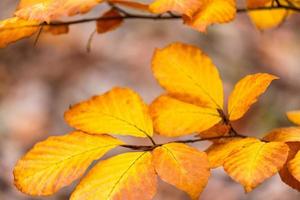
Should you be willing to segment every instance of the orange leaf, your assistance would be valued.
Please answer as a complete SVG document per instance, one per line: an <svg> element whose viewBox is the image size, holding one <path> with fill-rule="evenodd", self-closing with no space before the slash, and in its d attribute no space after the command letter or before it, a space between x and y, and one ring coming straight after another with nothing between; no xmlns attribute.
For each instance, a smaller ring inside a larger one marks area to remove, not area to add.
<svg viewBox="0 0 300 200"><path fill-rule="evenodd" d="M82 133L77 131L78 132L73 132L64 136L58 136L50 137L46 140L36 144L17 164L14 169L15 184L19 190L27 194L40 196L45 195L49 195L54 193L63 187L68 185L78 178L83 175L86 170L93 161L100 158L108 151L124 143L108 135L95 136Z"/></svg>
<svg viewBox="0 0 300 200"><path fill-rule="evenodd" d="M288 169L289 171L297 181L300 181L300 150L299 150L293 159L291 159L288 163Z"/></svg>
<svg viewBox="0 0 300 200"><path fill-rule="evenodd" d="M209 128L218 123L221 119L217 110L209 108L205 108L178 100L168 96L164 95L159 97L151 104L150 109L150 113L153 119L154 127L157 133L165 136L172 137L187 135L192 134L196 132L200 132Z"/></svg>
<svg viewBox="0 0 300 200"><path fill-rule="evenodd" d="M184 14L190 17L193 15L202 4L202 2L198 0L156 0L151 4L150 5L150 9L153 13L157 13L158 14L168 12L166 11L176 12L180 14Z"/></svg>
<svg viewBox="0 0 300 200"><path fill-rule="evenodd" d="M29 21L21 19L17 17L13 17L2 21L0 21L0 48L4 48L5 47L9 44L24 38L32 36L32 35L38 31L39 27L38 28L39 23L35 21Z"/></svg>
<svg viewBox="0 0 300 200"><path fill-rule="evenodd" d="M156 171L161 178L166 182L188 193L191 198L195 200L198 199L205 186L207 185L208 179L210 175L210 170L209 165L206 154L194 148L184 144L174 143L170 143L157 148L153 152L153 161Z"/></svg>
<svg viewBox="0 0 300 200"><path fill-rule="evenodd" d="M75 15L79 13L85 13L89 11L94 7L99 4L103 0L21 0L20 4L17 11L16 10L15 15L21 18L35 20L41 22L50 22L58 19L63 16L71 16Z"/></svg>
<svg viewBox="0 0 300 200"><path fill-rule="evenodd" d="M267 143L263 142L258 142L251 144L244 148L231 154L224 162L224 168L227 173L235 180L240 183L244 186L246 193L251 191L266 179L272 176L278 172L284 165L287 159L289 150L288 146L284 143L280 142L271 142Z"/></svg>
<svg viewBox="0 0 300 200"><path fill-rule="evenodd" d="M47 26L43 26L43 31L50 33L53 35L57 35L66 34L69 32L69 26L67 25L45 25Z"/></svg>
<svg viewBox="0 0 300 200"><path fill-rule="evenodd" d="M142 3L128 0L109 0L109 2L130 8L135 9L141 11L143 11L150 12L149 7L149 5L147 4Z"/></svg>
<svg viewBox="0 0 300 200"><path fill-rule="evenodd" d="M115 30L116 29L123 23L123 19L121 17L123 16L115 9L113 8L103 14L102 17L105 18L115 17L119 19L109 20L98 20L97 23L97 32L101 34L102 33L104 33ZM118 18L119 17L121 18Z"/></svg>
<svg viewBox="0 0 300 200"><path fill-rule="evenodd" d="M240 118L247 112L251 105L255 103L260 95L263 94L273 80L278 79L277 77L266 73L259 73L257 74L249 75L240 80L236 85L229 98L228 106L229 118L231 121L236 120Z"/></svg>
<svg viewBox="0 0 300 200"><path fill-rule="evenodd" d="M214 125L214 126L207 130L203 131L197 134L199 135L196 135L202 138L208 138L217 137L221 136L228 135L228 134L230 131L230 126L226 124L221 123Z"/></svg>
<svg viewBox="0 0 300 200"><path fill-rule="evenodd" d="M298 142L288 142L287 144L289 147L289 153L287 161L283 168L280 170L279 174L282 181L291 187L299 191L300 191L300 181L297 181L294 177L290 172L288 169L287 162L288 164L290 160L294 158L297 152L299 152L300 148L300 143Z"/></svg>
<svg viewBox="0 0 300 200"><path fill-rule="evenodd" d="M300 142L300 127L288 127L284 128L278 128L273 130L267 134L264 138L264 140L270 141L287 142Z"/></svg>
<svg viewBox="0 0 300 200"><path fill-rule="evenodd" d="M290 121L298 125L300 125L300 111L289 111L291 112L287 112L287 116Z"/></svg>
<svg viewBox="0 0 300 200"><path fill-rule="evenodd" d="M227 23L231 21L235 18L236 14L236 4L235 0L211 0L207 1L202 1L203 3L201 6L197 11L192 17L189 16L184 18L185 23L189 25L195 29L201 32L205 32L207 28L209 25L218 23L219 24L223 23Z"/></svg>
<svg viewBox="0 0 300 200"><path fill-rule="evenodd" d="M208 107L218 109L223 109L223 88L219 73L209 57L203 53L200 49L194 46L180 43L174 43L164 48L156 50L152 61L152 66L153 74L160 84L163 87L173 96L189 102L195 103L204 107Z"/></svg>
<svg viewBox="0 0 300 200"><path fill-rule="evenodd" d="M222 166L225 161L232 153L241 149L247 146L256 142L258 142L258 140L254 138L244 138L246 139L238 138L227 138L225 139L219 140L214 142L206 151L210 164L211 168L216 168Z"/></svg>
<svg viewBox="0 0 300 200"><path fill-rule="evenodd" d="M139 137L149 137L153 135L153 131L152 120L148 111L148 106L143 101L139 95L130 89L117 87L104 94L99 96L96 96L86 101L71 107L65 114L65 119L72 127L93 134L99 134L108 133L124 135L129 135Z"/></svg>
<svg viewBox="0 0 300 200"><path fill-rule="evenodd" d="M97 199L114 200L150 200L154 197L156 190L157 179L154 168L152 164L152 155L148 152L132 152L118 155L107 160L101 161L97 164L79 184L71 196L70 200L93 200Z"/></svg>

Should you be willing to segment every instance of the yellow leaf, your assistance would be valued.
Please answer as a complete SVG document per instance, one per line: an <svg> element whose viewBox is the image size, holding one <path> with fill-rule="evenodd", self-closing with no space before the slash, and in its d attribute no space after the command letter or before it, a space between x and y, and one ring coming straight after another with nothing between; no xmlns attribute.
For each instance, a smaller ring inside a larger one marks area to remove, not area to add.
<svg viewBox="0 0 300 200"><path fill-rule="evenodd" d="M108 151L119 145L123 144L122 142L108 135L94 136L82 133L83 132L73 132L64 136L58 136L50 137L46 140L36 144L21 160L19 160L14 169L15 184L19 190L27 194L40 196L53 194L61 188L70 184L75 180L84 174L86 170L93 161L100 158Z"/></svg>
<svg viewBox="0 0 300 200"><path fill-rule="evenodd" d="M284 128L278 128L273 130L267 134L264 138L264 140L270 141L285 142L300 142L300 127L288 127Z"/></svg>
<svg viewBox="0 0 300 200"><path fill-rule="evenodd" d="M85 13L89 11L94 7L99 4L103 0L21 0L20 4L17 11L16 10L15 15L21 18L39 21L40 22L50 22L58 19L64 16L72 16L81 13Z"/></svg>
<svg viewBox="0 0 300 200"><path fill-rule="evenodd" d="M132 152L122 154L101 162L96 165L80 183L71 196L70 200L96 200L94 199L105 200L150 200L154 197L156 190L157 179L154 168L152 164L152 155L148 152Z"/></svg>
<svg viewBox="0 0 300 200"><path fill-rule="evenodd" d="M228 135L228 134L230 131L230 126L226 124L220 123L219 123L215 125L209 129L206 130L199 133L198 133L197 137L198 136L202 138L210 138L217 137L221 136Z"/></svg>
<svg viewBox="0 0 300 200"><path fill-rule="evenodd" d="M65 114L65 119L68 123L68 124L77 129L94 134L113 133L111 134L129 135L139 137L148 137L153 135L153 131L152 120L148 112L148 107L142 100L138 94L131 90L126 88L119 88L117 87L102 95L94 97L86 101L71 107Z"/></svg>
<svg viewBox="0 0 300 200"><path fill-rule="evenodd" d="M153 152L153 161L156 171L162 180L188 193L191 198L195 200L198 199L205 186L207 185L208 179L210 175L210 170L209 165L206 154L192 147L188 146L184 144L174 143L170 143L157 148Z"/></svg>
<svg viewBox="0 0 300 200"><path fill-rule="evenodd" d="M197 102L197 104L202 106L220 109L223 109L223 86L217 69L212 62L210 58L206 55L198 48L194 46L180 43L174 43L164 48L156 50L152 61L152 68L154 75L162 87L164 87L170 94L180 98L189 99L190 102Z"/></svg>
<svg viewBox="0 0 300 200"><path fill-rule="evenodd" d="M150 109L150 113L153 119L154 127L157 133L165 136L172 137L187 135L202 131L207 129L218 123L221 119L217 110L209 108L205 108L188 103L181 101L165 95L159 97L151 104Z"/></svg>
<svg viewBox="0 0 300 200"><path fill-rule="evenodd" d="M97 32L101 34L102 33L104 33L115 30L117 28L123 23L123 19L121 18L117 18L119 19L109 20L98 20L97 23ZM103 14L102 17L106 18L111 17L120 17L122 16L117 10L112 8Z"/></svg>
<svg viewBox="0 0 300 200"><path fill-rule="evenodd" d="M257 74L249 75L240 80L235 86L235 87L229 98L228 106L229 118L231 121L236 120L240 118L247 112L251 105L255 103L260 95L264 93L270 84L273 80L278 79L277 77L266 73L259 73Z"/></svg>
<svg viewBox="0 0 300 200"><path fill-rule="evenodd" d="M193 15L202 4L203 3L199 0L156 0L151 4L150 5L150 9L153 13L157 13L158 14L168 12L166 11L176 12L180 14L184 14L190 17Z"/></svg>
<svg viewBox="0 0 300 200"><path fill-rule="evenodd" d="M288 169L289 171L297 181L300 181L300 150L299 150L293 159L288 162Z"/></svg>
<svg viewBox="0 0 300 200"><path fill-rule="evenodd" d="M198 30L202 32L205 32L208 26L212 24L216 24L227 23L231 21L235 18L236 14L236 4L235 0L205 0L207 1L202 1L203 3L196 13L191 17L184 18L185 23Z"/></svg>
<svg viewBox="0 0 300 200"><path fill-rule="evenodd" d="M40 24L35 21L29 21L21 19L17 17L13 17L5 20L0 21L0 48L4 48L5 47L9 44L24 38L32 36L34 33L38 31L39 27L37 26Z"/></svg>
<svg viewBox="0 0 300 200"><path fill-rule="evenodd" d="M227 158L229 156L234 152L239 150L247 146L256 142L258 142L258 140L254 138L244 138L246 139L238 138L226 138L226 139L214 142L206 151L209 161L211 169L212 168L216 168L222 166L225 161Z"/></svg>
<svg viewBox="0 0 300 200"><path fill-rule="evenodd" d="M248 13L252 22L258 29L262 30L276 27L278 26L285 20L289 13L290 12L284 9L275 9L273 10L266 10L252 11L248 11ZM273 0L247 0L247 7L251 9L252 8L264 7L271 6Z"/></svg>
<svg viewBox="0 0 300 200"><path fill-rule="evenodd" d="M287 144L289 147L289 153L287 161L283 168L280 170L279 174L282 181L291 187L299 191L300 191L300 181L296 180L293 175L292 175L288 169L287 163L294 158L297 152L299 152L300 148L300 143L298 142L288 142Z"/></svg>
<svg viewBox="0 0 300 200"><path fill-rule="evenodd" d="M288 146L284 143L278 142L271 142L267 143L263 142L256 142L240 150L233 153L225 160L224 164L224 168L227 173L235 180L240 183L244 186L246 193L251 191L266 179L272 176L278 172L284 165L287 159L289 150Z"/></svg>
<svg viewBox="0 0 300 200"><path fill-rule="evenodd" d="M149 5L147 4L142 3L128 0L109 0L109 2L130 8L137 10L142 11L150 12Z"/></svg>
<svg viewBox="0 0 300 200"><path fill-rule="evenodd" d="M299 111L297 110L298 111L293 111L287 112L287 116L290 121L298 125L300 125L300 109Z"/></svg>

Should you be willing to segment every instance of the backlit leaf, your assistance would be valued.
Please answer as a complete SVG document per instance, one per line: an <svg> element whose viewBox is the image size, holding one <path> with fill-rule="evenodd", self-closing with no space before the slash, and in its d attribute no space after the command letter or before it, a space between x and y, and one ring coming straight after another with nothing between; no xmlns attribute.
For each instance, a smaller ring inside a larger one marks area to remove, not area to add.
<svg viewBox="0 0 300 200"><path fill-rule="evenodd" d="M288 127L284 128L278 128L273 130L267 134L264 138L264 140L270 141L287 142L300 142L300 127Z"/></svg>
<svg viewBox="0 0 300 200"><path fill-rule="evenodd" d="M209 57L203 53L200 49L194 46L180 43L174 43L164 48L156 50L152 61L152 69L155 77L163 88L164 87L170 94L180 98L188 99L191 102L195 102L199 105L212 108L223 109L223 88L219 73Z"/></svg>
<svg viewBox="0 0 300 200"><path fill-rule="evenodd" d="M150 113L153 119L154 127L157 133L169 137L173 137L191 134L205 130L211 127L220 121L221 119L217 110L209 108L205 108L188 103L181 101L165 95L159 97L151 104L150 109Z"/></svg>
<svg viewBox="0 0 300 200"><path fill-rule="evenodd" d="M150 200L154 197L156 190L157 179L154 168L152 164L152 155L148 152L132 152L118 155L107 160L101 161L97 164L79 184L71 196L70 200L94 200L98 199L113 200Z"/></svg>
<svg viewBox="0 0 300 200"><path fill-rule="evenodd" d="M300 181L300 150L299 150L293 159L288 162L288 167L289 171L297 181Z"/></svg>
<svg viewBox="0 0 300 200"><path fill-rule="evenodd" d="M300 111L289 111L291 112L287 112L287 116L290 121L298 125L300 125Z"/></svg>
<svg viewBox="0 0 300 200"><path fill-rule="evenodd" d="M185 23L186 23L192 27L202 32L205 32L208 25L215 24L227 23L231 21L235 18L236 14L236 4L235 0L205 0L207 1L202 1L202 4L195 14L191 17L184 18Z"/></svg>
<svg viewBox="0 0 300 200"><path fill-rule="evenodd" d="M209 129L206 130L199 133L198 133L197 137L198 136L202 138L208 138L217 137L221 136L228 135L228 134L230 131L230 126L226 124L220 123L219 123L215 125Z"/></svg>
<svg viewBox="0 0 300 200"><path fill-rule="evenodd" d="M260 95L263 94L273 80L278 79L277 77L269 74L263 73L259 73L257 74L249 75L240 80L236 85L229 98L228 106L229 118L231 121L236 120L242 117L248 110L251 106L251 105L255 103Z"/></svg>
<svg viewBox="0 0 300 200"><path fill-rule="evenodd" d="M285 19L288 15L289 13L290 12L284 9L275 9L273 10L266 10L252 11L248 11L248 13L252 22L258 29L262 30L276 27L280 25ZM254 8L271 6L273 0L247 0L247 7L250 8Z"/></svg>
<svg viewBox="0 0 300 200"><path fill-rule="evenodd" d="M212 168L216 168L222 166L225 161L232 153L241 149L247 146L256 142L258 142L258 140L254 138L244 138L246 139L238 138L227 138L217 141L215 141L206 151L210 163L210 167Z"/></svg>
<svg viewBox="0 0 300 200"><path fill-rule="evenodd" d="M38 31L39 27L38 28L39 23L35 21L29 21L21 19L17 17L13 17L5 20L0 21L0 48L4 48L5 47L9 44L24 38L32 36L32 35Z"/></svg>
<svg viewBox="0 0 300 200"><path fill-rule="evenodd" d="M235 180L240 183L244 186L246 193L251 191L266 179L272 176L278 172L283 166L287 160L289 148L285 143L279 142L271 142L267 143L263 142L256 142L233 153L225 160L224 164L224 168L227 173Z"/></svg>
<svg viewBox="0 0 300 200"><path fill-rule="evenodd" d="M122 24L123 20L124 19L118 18L120 19L108 20L98 20L97 23L97 32L100 33L105 33L114 30L120 26ZM122 15L115 9L110 9L110 10L106 12L101 16L105 18L112 17L121 17Z"/></svg>
<svg viewBox="0 0 300 200"><path fill-rule="evenodd" d="M210 170L209 165L206 154L192 147L188 146L184 144L174 143L170 143L157 148L153 152L153 161L156 171L163 181L173 185L178 188L188 193L191 198L195 200L200 198L199 196L203 190L207 183L210 175Z"/></svg>
<svg viewBox="0 0 300 200"><path fill-rule="evenodd" d="M150 10L154 13L161 14L159 13L164 13L168 11L176 12L180 14L184 14L190 17L195 13L202 4L203 3L199 0L153 0L155 1L151 4L150 5Z"/></svg>
<svg viewBox="0 0 300 200"><path fill-rule="evenodd" d="M64 136L58 136L50 137L46 140L36 144L17 164L14 169L15 184L19 190L27 194L34 195L49 195L54 193L61 188L70 184L75 180L84 174L86 170L93 161L100 158L108 151L124 143L108 135L94 136L82 133L83 132L73 132Z"/></svg>
<svg viewBox="0 0 300 200"><path fill-rule="evenodd" d="M72 127L90 133L94 134L113 133L111 134L129 135L139 137L143 137L152 136L153 134L152 120L148 112L148 107L142 100L138 94L131 90L126 88L119 88L117 87L102 95L94 97L86 101L71 107L65 114L65 119Z"/></svg>
<svg viewBox="0 0 300 200"><path fill-rule="evenodd" d="M85 13L89 11L94 7L99 4L103 0L21 0L20 4L17 11L16 10L15 15L21 18L39 21L40 22L48 22L56 20L63 16L72 16L81 13Z"/></svg>
<svg viewBox="0 0 300 200"><path fill-rule="evenodd" d="M289 147L289 153L287 161L283 168L280 170L279 174L282 181L291 187L299 191L300 191L300 181L296 180L295 178L290 172L288 168L287 163L294 158L298 151L299 153L300 149L300 143L298 142L288 142L287 144Z"/></svg>

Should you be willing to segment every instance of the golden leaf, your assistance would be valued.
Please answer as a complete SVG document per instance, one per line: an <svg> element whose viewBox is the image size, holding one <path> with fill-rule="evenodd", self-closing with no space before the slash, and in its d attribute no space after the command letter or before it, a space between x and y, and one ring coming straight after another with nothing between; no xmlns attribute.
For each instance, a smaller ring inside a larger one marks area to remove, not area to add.
<svg viewBox="0 0 300 200"><path fill-rule="evenodd" d="M109 20L98 20L97 23L97 32L101 34L102 33L104 33L115 30L117 28L123 23L123 19L121 18L117 18L119 19ZM106 18L111 17L122 17L122 16L116 9L112 8L103 14L102 17Z"/></svg>
<svg viewBox="0 0 300 200"><path fill-rule="evenodd" d="M291 159L288 163L288 169L289 171L297 181L300 181L300 150L299 150L293 159Z"/></svg>
<svg viewBox="0 0 300 200"><path fill-rule="evenodd" d="M101 161L97 164L79 184L71 196L70 200L93 200L97 199L116 200L150 200L154 197L156 190L157 179L154 168L152 164L152 155L148 152L132 152L118 155L107 160Z"/></svg>
<svg viewBox="0 0 300 200"><path fill-rule="evenodd" d="M238 138L227 138L219 141L215 141L206 151L210 165L211 168L216 168L222 166L225 161L232 153L241 149L249 145L259 141L255 138L244 138L246 139Z"/></svg>
<svg viewBox="0 0 300 200"><path fill-rule="evenodd" d="M200 31L204 33L209 25L218 23L219 24L223 23L227 23L235 19L236 13L236 4L235 0L205 0L207 1L202 1L203 3L197 11L192 17L184 17L184 19L185 23L189 25L195 29Z"/></svg>
<svg viewBox="0 0 300 200"><path fill-rule="evenodd" d="M300 111L289 111L291 112L287 112L287 116L290 121L298 125L300 125Z"/></svg>
<svg viewBox="0 0 300 200"><path fill-rule="evenodd" d="M103 0L21 0L20 4L17 11L16 10L15 15L21 18L39 21L40 22L50 22L58 19L63 16L72 16L81 13L85 13L89 11L94 7L99 4Z"/></svg>
<svg viewBox="0 0 300 200"><path fill-rule="evenodd" d="M69 125L77 129L93 134L99 134L108 133L124 135L129 135L139 137L149 137L153 135L153 131L152 120L148 112L148 107L142 100L138 94L131 90L126 88L119 88L117 87L102 95L94 97L86 101L71 107L65 114L65 119Z"/></svg>
<svg viewBox="0 0 300 200"><path fill-rule="evenodd" d="M156 0L151 4L150 5L150 9L153 13L157 13L158 14L168 12L166 11L176 12L180 14L184 14L190 17L193 15L202 4L203 3L199 0Z"/></svg>
<svg viewBox="0 0 300 200"><path fill-rule="evenodd" d="M291 187L299 191L300 191L300 181L296 180L294 176L292 175L288 169L287 163L294 158L297 152L299 152L300 148L300 143L298 142L288 142L287 144L289 147L289 153L287 161L283 168L279 171L279 174L282 181Z"/></svg>
<svg viewBox="0 0 300 200"><path fill-rule="evenodd" d="M280 25L286 18L289 14L289 11L285 9L276 9L272 10L264 10L248 11L248 15L249 15L252 22L258 29L262 30L276 27ZM250 10L251 8L266 7L271 6L273 0L247 0L247 6ZM284 1L280 0L280 3Z"/></svg>
<svg viewBox="0 0 300 200"><path fill-rule="evenodd" d="M236 120L240 118L247 112L251 105L255 103L260 95L264 93L270 84L273 80L278 79L277 77L266 73L259 73L257 74L249 75L240 80L236 85L229 98L228 106L229 118L231 121Z"/></svg>
<svg viewBox="0 0 300 200"><path fill-rule="evenodd" d="M153 161L156 171L163 181L173 185L178 188L188 193L191 198L195 200L198 199L205 186L207 185L208 179L210 175L210 170L209 165L206 154L192 147L188 146L184 144L174 143L170 143L157 148L153 152Z"/></svg>
<svg viewBox="0 0 300 200"><path fill-rule="evenodd" d="M179 98L189 99L188 102L195 102L200 106L221 109L223 108L223 86L217 69L212 62L211 59L195 46L179 43L174 43L164 48L156 50L152 61L152 69L155 77L163 88L164 87L170 94Z"/></svg>
<svg viewBox="0 0 300 200"><path fill-rule="evenodd" d="M287 142L300 142L300 127L286 127L284 128L278 128L273 130L266 135L263 139L269 141Z"/></svg>
<svg viewBox="0 0 300 200"><path fill-rule="evenodd" d="M215 125L209 129L206 130L199 133L198 134L197 136L203 138L210 138L222 136L228 135L230 131L230 126L226 124L220 123L219 123Z"/></svg>
<svg viewBox="0 0 300 200"><path fill-rule="evenodd" d="M5 47L9 44L24 38L32 36L32 35L38 31L39 27L38 28L39 23L35 21L29 20L31 21L24 20L17 17L13 17L5 20L0 21L0 48L4 48Z"/></svg>
<svg viewBox="0 0 300 200"><path fill-rule="evenodd" d="M181 101L165 95L159 97L151 104L150 109L150 113L153 119L154 127L157 133L165 136L172 137L187 135L202 131L207 129L218 123L221 119L217 110L209 108L205 108L188 103Z"/></svg>
<svg viewBox="0 0 300 200"><path fill-rule="evenodd" d="M225 160L224 164L224 168L227 173L235 180L240 183L244 186L246 193L251 191L266 179L272 176L278 172L284 165L287 159L289 150L288 146L284 143L280 142L271 142L267 143L263 142L256 142L245 147L240 150L233 153Z"/></svg>
<svg viewBox="0 0 300 200"><path fill-rule="evenodd" d="M61 188L70 184L75 180L84 174L86 170L93 161L100 158L108 151L124 143L108 135L94 136L82 133L77 131L63 136L58 136L50 137L46 140L36 144L21 160L19 160L14 169L15 186L21 191L27 194L40 196L53 194Z"/></svg>

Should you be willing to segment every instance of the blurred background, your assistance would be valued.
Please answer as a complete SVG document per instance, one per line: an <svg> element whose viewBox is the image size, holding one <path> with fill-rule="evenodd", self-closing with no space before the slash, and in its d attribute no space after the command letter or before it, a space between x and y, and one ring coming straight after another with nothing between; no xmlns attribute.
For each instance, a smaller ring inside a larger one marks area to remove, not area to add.
<svg viewBox="0 0 300 200"><path fill-rule="evenodd" d="M225 93L227 97L237 80L250 73L267 72L279 76L280 80L275 81L265 95L251 109L245 117L234 125L239 132L245 135L260 136L275 127L292 125L287 120L285 116L286 111L300 108L300 28L300 15L294 15L281 26L272 30L261 32L254 28L246 14L239 14L234 22L224 25L211 26L206 34L200 33L182 25L181 20L163 21L127 20L122 27L113 32L96 36L92 43L92 51L87 54L86 47L88 39L95 27L94 23L72 26L68 35L54 36L47 34L42 34L36 47L34 47L34 38L23 40L0 51L0 200L27 200L31 199L42 200L62 200L67 199L74 186L63 189L57 194L51 197L35 198L25 195L16 190L13 184L12 170L17 160L38 141L42 140L51 135L61 135L71 130L64 121L63 114L70 105L106 91L115 86L123 86L130 87L139 92L146 102L150 103L162 90L151 75L150 64L153 50L158 47L163 47L174 41L179 41L197 45L210 55L220 71L224 83ZM245 195L242 186L233 181L220 169L215 169L208 184L200 199L207 200L221 200L300 199L300 193L290 188L281 182L278 175L271 178L249 194ZM187 196L166 183L160 182L156 200L185 200ZM0 0L0 20L11 16L17 4L17 0ZM99 16L103 11L104 6L99 6L86 16L78 17ZM130 142L137 142L132 139L126 138ZM205 144L198 147L205 149ZM156 140L166 140L157 137ZM243 8L243 3L238 5Z"/></svg>

